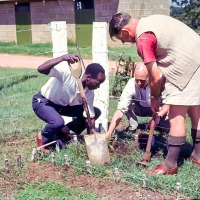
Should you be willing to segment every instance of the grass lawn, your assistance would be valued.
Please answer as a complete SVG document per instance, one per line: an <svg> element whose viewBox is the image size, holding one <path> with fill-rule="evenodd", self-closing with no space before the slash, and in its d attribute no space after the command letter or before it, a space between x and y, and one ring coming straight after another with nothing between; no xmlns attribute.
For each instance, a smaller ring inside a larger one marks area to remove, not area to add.
<svg viewBox="0 0 200 200"><path fill-rule="evenodd" d="M42 56L51 56L53 55L52 50L52 44L49 43L39 44L15 45L17 44L10 42L0 42L0 53L17 54L27 55ZM133 45L129 47L128 49L126 45L124 48L108 48L108 59L111 60L118 60L118 56L123 53L127 58L130 57L134 61L139 61L141 60L137 54L136 51L135 47ZM82 57L86 59L91 59L92 57L92 47L83 48L79 47L80 51ZM69 41L68 42L68 53L73 54L78 54L77 47L73 42Z"/></svg>

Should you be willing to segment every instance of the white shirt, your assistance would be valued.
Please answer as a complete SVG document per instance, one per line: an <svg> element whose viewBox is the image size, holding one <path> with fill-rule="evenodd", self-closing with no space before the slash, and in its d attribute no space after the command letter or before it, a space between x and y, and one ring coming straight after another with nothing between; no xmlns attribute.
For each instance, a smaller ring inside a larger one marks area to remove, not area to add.
<svg viewBox="0 0 200 200"><path fill-rule="evenodd" d="M139 101L139 104L144 107L151 107L150 92L150 88L148 84L145 88L140 88L137 84L135 80L135 78L131 78L126 85L120 97L120 99L118 103L117 109L122 111L123 113L127 112L129 108L128 108L130 104L131 104L133 100Z"/></svg>
<svg viewBox="0 0 200 200"><path fill-rule="evenodd" d="M79 105L83 104L82 99L76 80L71 74L68 63L65 60L64 63L66 63L66 66L62 64L61 63L52 68L48 76L51 77L47 82L41 89L41 94L46 98L56 104L64 106L70 105L69 106ZM95 116L93 104L94 98L94 91L87 88L84 88L89 111L92 118ZM84 111L84 115L86 118L86 114Z"/></svg>

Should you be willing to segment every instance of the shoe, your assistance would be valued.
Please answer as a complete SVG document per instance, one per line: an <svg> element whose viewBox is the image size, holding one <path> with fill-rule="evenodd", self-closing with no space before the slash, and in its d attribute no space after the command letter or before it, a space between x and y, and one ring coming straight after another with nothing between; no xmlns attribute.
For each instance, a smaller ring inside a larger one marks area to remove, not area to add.
<svg viewBox="0 0 200 200"><path fill-rule="evenodd" d="M195 165L200 167L200 160L198 160L191 156L190 159L191 162Z"/></svg>
<svg viewBox="0 0 200 200"><path fill-rule="evenodd" d="M175 168L169 169L166 167L161 163L159 164L154 168L150 170L146 170L147 173L154 175L171 175L176 174L178 173L178 169L177 167Z"/></svg>
<svg viewBox="0 0 200 200"><path fill-rule="evenodd" d="M73 136L68 133L68 134L61 131L57 133L58 138L62 141L62 143L66 144L70 142L71 141L73 141Z"/></svg>
<svg viewBox="0 0 200 200"><path fill-rule="evenodd" d="M36 138L37 146L39 147L44 145L43 140L42 142L42 137L41 132L37 132L39 133L36 133ZM44 153L50 153L50 150L45 148L41 148L40 151Z"/></svg>

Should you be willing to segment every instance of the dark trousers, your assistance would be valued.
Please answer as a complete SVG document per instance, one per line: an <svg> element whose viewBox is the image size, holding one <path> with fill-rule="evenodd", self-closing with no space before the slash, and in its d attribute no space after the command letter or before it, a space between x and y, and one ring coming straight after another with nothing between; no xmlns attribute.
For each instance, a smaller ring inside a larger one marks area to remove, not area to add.
<svg viewBox="0 0 200 200"><path fill-rule="evenodd" d="M83 112L84 110L83 105L69 106L62 106L54 103L42 96L40 92L33 96L32 103L32 107L35 113L39 118L47 123L43 130L42 131L43 143L47 143L54 140L59 139L57 135L64 125L64 120L61 115L66 116L73 117L73 120L67 124L67 127L71 130L77 134L80 134L86 127L85 117L83 116ZM101 112L98 108L94 107L95 115L95 120L100 116Z"/></svg>

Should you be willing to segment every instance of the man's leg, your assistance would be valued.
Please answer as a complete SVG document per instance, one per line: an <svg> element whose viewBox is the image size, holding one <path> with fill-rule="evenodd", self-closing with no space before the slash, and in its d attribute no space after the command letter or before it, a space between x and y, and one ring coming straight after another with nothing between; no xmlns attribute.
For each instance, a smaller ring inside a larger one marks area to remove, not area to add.
<svg viewBox="0 0 200 200"><path fill-rule="evenodd" d="M131 131L133 131L138 127L138 123L137 116L145 117L149 117L153 115L152 114L151 108L147 107L146 109L146 107L142 107L139 103L140 102L135 102L130 105L128 111L124 114L126 115L129 122L129 130Z"/></svg>
<svg viewBox="0 0 200 200"><path fill-rule="evenodd" d="M165 116L161 118L160 119L160 120L158 124L158 126L163 132L168 133L169 133L170 129L170 123L168 117L169 116Z"/></svg>
<svg viewBox="0 0 200 200"><path fill-rule="evenodd" d="M188 106L184 106L170 105L169 118L170 122L170 126L171 126L169 135L168 140L168 153L166 158L164 162L164 165L168 168L173 168L177 167L177 162L181 147L185 142L186 140L186 132L185 121L186 115L188 108Z"/></svg>
<svg viewBox="0 0 200 200"><path fill-rule="evenodd" d="M67 127L68 130L72 130L73 132L77 134L81 134L81 133L86 127L86 119L83 115L84 110L83 105L78 105L74 106L67 106L63 109L61 114L65 116L68 116L73 117L73 121L68 123L65 128ZM95 116L95 120L100 116L101 112L98 108L94 107Z"/></svg>
<svg viewBox="0 0 200 200"><path fill-rule="evenodd" d="M177 173L177 162L178 158L181 148L182 144L184 144L186 140L186 136L185 121L186 115L188 108L188 106L184 106L170 105L169 115L170 125L170 131L168 139L168 151L167 156L163 163L158 165L154 169L149 171L150 173L155 174L173 174Z"/></svg>
<svg viewBox="0 0 200 200"><path fill-rule="evenodd" d="M52 141L58 139L57 136L57 134L64 125L64 121L58 111L59 111L59 106L56 105L51 102L45 98L39 93L33 97L32 106L35 113L38 117L47 123L41 133L42 135L42 139L44 144Z"/></svg>
<svg viewBox="0 0 200 200"><path fill-rule="evenodd" d="M137 129L138 125L137 117L136 116L134 110L134 105L130 105L128 110L125 114L128 120L129 124L129 131L133 131L132 132Z"/></svg>
<svg viewBox="0 0 200 200"><path fill-rule="evenodd" d="M191 134L193 141L193 150L191 155L191 159L193 163L199 166L200 166L200 106L191 106L188 110L188 114L191 119L192 126L191 130Z"/></svg>

